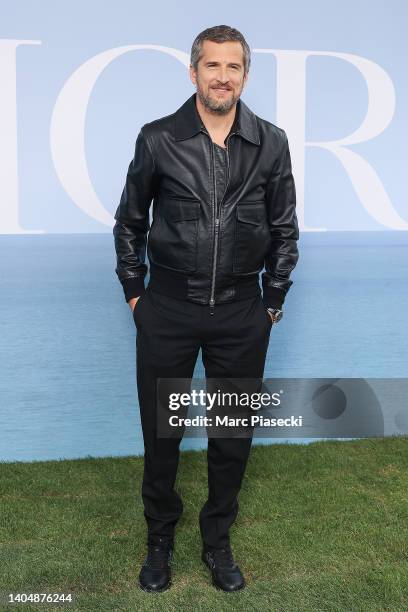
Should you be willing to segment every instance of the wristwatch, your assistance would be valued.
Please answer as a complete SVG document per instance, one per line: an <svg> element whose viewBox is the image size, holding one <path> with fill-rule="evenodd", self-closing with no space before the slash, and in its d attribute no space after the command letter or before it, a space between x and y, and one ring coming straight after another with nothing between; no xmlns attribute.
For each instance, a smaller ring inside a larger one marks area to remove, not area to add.
<svg viewBox="0 0 408 612"><path fill-rule="evenodd" d="M267 310L270 314L272 317L272 322L275 323L276 323L282 318L283 314L283 310L279 309L273 308L268 307Z"/></svg>

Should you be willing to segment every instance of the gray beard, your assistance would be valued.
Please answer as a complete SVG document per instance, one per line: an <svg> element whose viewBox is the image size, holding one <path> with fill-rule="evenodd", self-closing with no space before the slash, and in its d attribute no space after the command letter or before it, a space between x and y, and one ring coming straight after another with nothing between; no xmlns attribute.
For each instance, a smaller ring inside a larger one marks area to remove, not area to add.
<svg viewBox="0 0 408 612"><path fill-rule="evenodd" d="M223 115L228 113L237 101L239 96L235 98L234 93L231 100L227 100L223 102L214 100L208 96L204 95L197 87L197 94L201 102L206 109L216 114Z"/></svg>

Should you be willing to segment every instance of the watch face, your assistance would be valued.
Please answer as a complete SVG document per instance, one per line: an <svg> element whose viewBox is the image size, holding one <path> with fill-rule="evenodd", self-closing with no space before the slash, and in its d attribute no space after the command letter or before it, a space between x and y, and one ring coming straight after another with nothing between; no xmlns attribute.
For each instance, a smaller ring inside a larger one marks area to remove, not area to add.
<svg viewBox="0 0 408 612"><path fill-rule="evenodd" d="M283 315L283 311L279 309L274 309L270 308L267 310L271 313L274 322L278 322L282 317Z"/></svg>

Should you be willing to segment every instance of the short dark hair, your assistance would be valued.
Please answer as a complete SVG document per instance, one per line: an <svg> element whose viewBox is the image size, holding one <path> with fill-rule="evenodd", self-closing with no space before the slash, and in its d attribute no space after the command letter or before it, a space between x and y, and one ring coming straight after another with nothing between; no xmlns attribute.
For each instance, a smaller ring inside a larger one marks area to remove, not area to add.
<svg viewBox="0 0 408 612"><path fill-rule="evenodd" d="M251 57L250 49L242 33L236 29L226 25L218 25L206 29L197 35L192 45L191 51L190 62L196 72L199 64L198 63L201 58L200 56L204 40L208 40L219 43L230 41L235 41L240 42L243 48L244 62L244 72L247 73L250 67Z"/></svg>

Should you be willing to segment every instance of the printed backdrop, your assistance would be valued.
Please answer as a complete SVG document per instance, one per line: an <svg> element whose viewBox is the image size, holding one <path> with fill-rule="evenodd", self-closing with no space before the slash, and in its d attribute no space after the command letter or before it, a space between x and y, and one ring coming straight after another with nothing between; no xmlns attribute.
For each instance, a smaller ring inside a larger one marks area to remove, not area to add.
<svg viewBox="0 0 408 612"><path fill-rule="evenodd" d="M228 24L242 31L252 51L251 71L242 98L255 113L287 130L297 191L300 258L286 302L284 319L272 331L265 377L406 377L407 333L403 314L408 305L406 282L408 222L406 164L408 91L406 74L408 5L402 1L304 2L207 2L201 6L185 2L82 2L58 3L46 1L0 2L0 264L1 268L0 415L2 429L1 460L28 460L142 453L135 373L135 326L116 277L112 226L138 131L144 123L173 112L195 91L188 74L190 46L198 33L211 25ZM183 448L205 445L205 440L183 440ZM204 376L200 358L195 375Z"/></svg>

